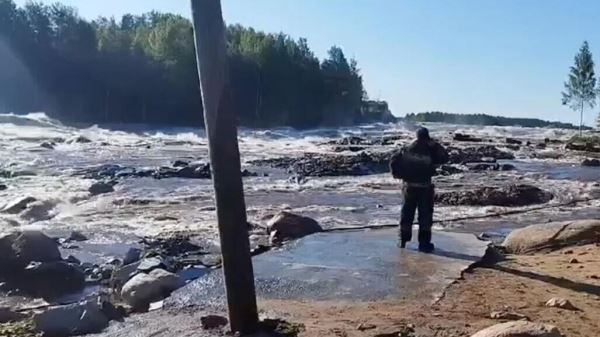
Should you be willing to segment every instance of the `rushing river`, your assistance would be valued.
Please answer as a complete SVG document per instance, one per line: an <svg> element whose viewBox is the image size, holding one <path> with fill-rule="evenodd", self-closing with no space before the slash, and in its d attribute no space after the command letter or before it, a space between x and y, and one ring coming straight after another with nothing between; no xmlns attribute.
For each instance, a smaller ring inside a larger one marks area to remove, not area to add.
<svg viewBox="0 0 600 337"><path fill-rule="evenodd" d="M17 214L0 213L0 234L19 229L40 229L59 236L77 229L92 239L81 247L93 254L107 255L119 254L140 237L172 231L199 231L208 242L216 243L216 225L211 181L207 179L170 178L157 180L150 177L121 179L112 193L91 196L88 189L95 181L76 173L105 164L141 168L168 165L175 160L204 161L208 159L206 139L202 130L187 128L150 129L139 126L118 129L107 126L95 126L83 129L66 126L39 113L20 116L5 114L0 116L0 173L0 184L6 185L6 189L0 191L0 209L20 198L34 197L39 204L36 210ZM243 166L259 176L243 178L249 221L260 224L277 211L285 209L315 218L326 228L397 223L402 202L399 183L388 174L330 177L310 177L301 182L293 181L287 171L249 164L254 160L300 156L305 153L333 153L332 146L325 143L348 135L373 138L401 135L405 136L394 144L370 146L369 151L385 151L405 143L413 136L415 125L395 124L378 124L356 127L299 131L287 128L267 130L240 130L239 140ZM517 168L512 171L467 173L435 178L439 190L464 189L513 183L527 183L551 192L556 196L547 206L565 203L573 199L596 198L600 196L600 168L581 167L583 157L573 154L563 155L562 144L558 144L543 150L521 149L514 151L516 159L508 162ZM474 232L517 227L532 223L563 219L600 217L600 201L593 200L561 207L551 207L509 216L469 221L450 221L437 225L449 229ZM544 142L545 138L561 141L571 138L573 131L509 127L486 127L439 125L428 125L434 138L451 142L450 132L462 132L496 142L499 149L506 150L503 139L510 137L533 142ZM484 207L449 206L436 208L435 218L439 220L490 214L506 211L505 207L490 206ZM51 148L41 147L44 142L56 142ZM91 142L72 141L82 136Z"/></svg>

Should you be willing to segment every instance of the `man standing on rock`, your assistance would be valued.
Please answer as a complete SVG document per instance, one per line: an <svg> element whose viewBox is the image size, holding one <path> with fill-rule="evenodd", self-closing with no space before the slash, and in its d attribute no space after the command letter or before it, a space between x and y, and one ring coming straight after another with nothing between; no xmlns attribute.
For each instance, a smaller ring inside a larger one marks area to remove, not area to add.
<svg viewBox="0 0 600 337"><path fill-rule="evenodd" d="M428 129L423 127L417 130L417 139L407 147L392 157L390 164L393 177L404 181L403 191L405 200L401 211L400 232L400 247L404 248L407 242L412 240L412 225L414 221L415 212L418 208L419 232L418 236L419 244L419 250L423 252L432 252L435 248L431 241L434 204L434 186L432 182L432 178L438 166L448 162L449 157L445 148L430 138Z"/></svg>

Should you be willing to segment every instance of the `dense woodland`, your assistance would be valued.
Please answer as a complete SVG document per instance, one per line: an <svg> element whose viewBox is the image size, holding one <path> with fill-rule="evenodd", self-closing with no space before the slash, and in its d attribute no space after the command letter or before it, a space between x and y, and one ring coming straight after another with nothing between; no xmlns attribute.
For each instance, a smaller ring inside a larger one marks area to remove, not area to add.
<svg viewBox="0 0 600 337"><path fill-rule="evenodd" d="M517 118L494 116L483 114L457 114L434 111L432 112L424 112L416 114L412 113L407 115L405 118L410 121L417 122L435 122L455 124L478 125L503 126L539 127L548 127L557 128L576 129L578 127L568 123L552 122L531 118Z"/></svg>
<svg viewBox="0 0 600 337"><path fill-rule="evenodd" d="M109 123L137 122L179 125L199 125L202 119L191 22L182 16L152 12L141 16L125 15L119 21L112 18L100 18L90 22L79 17L75 9L59 4L49 6L32 2L18 8L12 0L0 0L0 112L18 112L45 111L54 117L68 122ZM320 61L310 49L305 39L294 40L285 34L268 34L237 25L227 27L226 33L232 92L242 125L264 127L280 125L303 127L349 124L365 121L362 111L366 97L356 60L348 60L340 48L332 46L326 59Z"/></svg>

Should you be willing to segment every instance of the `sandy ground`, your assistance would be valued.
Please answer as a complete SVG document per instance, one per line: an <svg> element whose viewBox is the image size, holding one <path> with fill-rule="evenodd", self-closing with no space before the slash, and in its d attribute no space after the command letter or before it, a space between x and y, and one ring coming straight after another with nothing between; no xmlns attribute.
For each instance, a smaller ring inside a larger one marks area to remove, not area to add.
<svg viewBox="0 0 600 337"><path fill-rule="evenodd" d="M446 290L445 296L436 303L402 300L391 302L320 302L260 301L261 316L282 318L290 322L304 324L304 331L298 336L334 336L343 337L366 336L395 336L446 337L469 336L480 329L505 321L489 318L492 311L515 312L526 316L532 321L553 324L567 337L578 336L598 337L600 329L600 247L593 245L569 248L547 254L543 253L529 256L507 256L506 260L489 267L480 267L466 273ZM102 336L151 336L155 337L172 336L223 336L223 331L202 331L199 318L205 314L191 308L185 311L173 312L158 311L130 318L125 326L114 325ZM546 307L544 302L554 297L562 297L572 302L579 310L575 311ZM414 326L415 334L397 334L402 331L408 332Z"/></svg>

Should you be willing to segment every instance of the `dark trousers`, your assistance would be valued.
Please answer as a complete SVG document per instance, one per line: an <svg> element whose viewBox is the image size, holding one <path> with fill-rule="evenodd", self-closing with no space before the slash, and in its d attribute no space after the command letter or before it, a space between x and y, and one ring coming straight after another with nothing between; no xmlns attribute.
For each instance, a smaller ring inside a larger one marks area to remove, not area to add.
<svg viewBox="0 0 600 337"><path fill-rule="evenodd" d="M412 224L414 223L415 213L418 209L419 235L419 242L424 243L429 243L431 240L431 229L433 222L434 198L434 186L424 187L404 186L404 204L401 211L400 232L401 240L406 241L410 241L412 238Z"/></svg>

